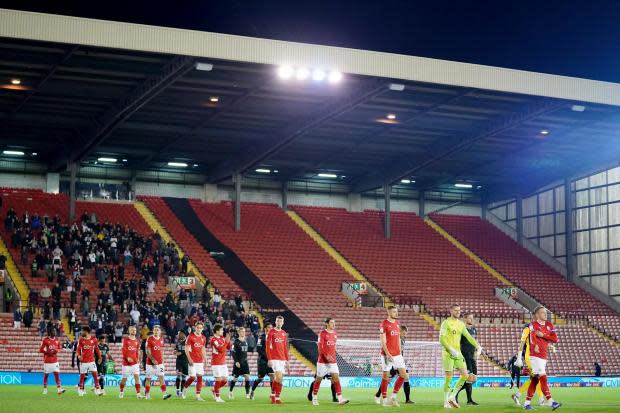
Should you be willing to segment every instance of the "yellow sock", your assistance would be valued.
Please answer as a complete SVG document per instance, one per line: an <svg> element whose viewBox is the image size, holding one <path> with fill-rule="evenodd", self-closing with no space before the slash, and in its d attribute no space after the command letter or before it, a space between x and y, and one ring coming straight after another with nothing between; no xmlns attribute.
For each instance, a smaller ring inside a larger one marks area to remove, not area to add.
<svg viewBox="0 0 620 413"><path fill-rule="evenodd" d="M520 388L519 389L519 393L526 393L529 385L529 381L530 381L529 379L522 383Z"/></svg>

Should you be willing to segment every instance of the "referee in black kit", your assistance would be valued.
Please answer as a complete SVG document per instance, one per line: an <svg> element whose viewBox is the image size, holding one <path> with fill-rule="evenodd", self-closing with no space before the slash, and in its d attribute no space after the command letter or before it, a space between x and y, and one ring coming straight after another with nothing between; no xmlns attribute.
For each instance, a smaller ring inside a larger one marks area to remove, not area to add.
<svg viewBox="0 0 620 413"><path fill-rule="evenodd" d="M477 359L476 348L462 335L460 346L461 352L464 356L468 373L477 376ZM459 393L464 389L467 395L467 405L477 405L479 404L472 399L473 383L468 380L463 385L456 395L457 403ZM465 315L464 321L469 334L476 339L477 331L474 325L474 316L471 312Z"/></svg>

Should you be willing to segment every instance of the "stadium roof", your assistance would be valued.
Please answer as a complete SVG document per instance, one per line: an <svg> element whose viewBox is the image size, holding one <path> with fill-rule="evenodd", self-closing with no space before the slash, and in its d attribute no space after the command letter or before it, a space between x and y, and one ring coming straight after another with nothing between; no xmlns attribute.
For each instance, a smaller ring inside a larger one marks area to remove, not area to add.
<svg viewBox="0 0 620 413"><path fill-rule="evenodd" d="M63 170L68 160L91 163L103 156L117 159L116 165L137 169L174 169L167 162L180 162L204 173L211 182L226 180L235 172L257 175L256 169L270 170L269 175L281 179L313 179L323 172L361 192L406 179L414 181L417 189L442 190L463 182L498 195L507 189L524 192L596 164L616 162L619 157L620 84L401 55L297 43L0 9L0 116L4 124L0 149L23 151L27 159L34 152L54 170ZM310 69L308 80L280 79L277 72L281 66ZM311 80L313 69L342 72L340 83Z"/></svg>

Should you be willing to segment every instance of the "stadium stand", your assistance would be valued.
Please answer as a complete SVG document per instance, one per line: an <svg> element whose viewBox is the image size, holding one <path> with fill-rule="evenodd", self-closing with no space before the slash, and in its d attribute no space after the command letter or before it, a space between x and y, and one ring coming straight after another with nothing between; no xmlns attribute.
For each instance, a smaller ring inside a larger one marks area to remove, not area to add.
<svg viewBox="0 0 620 413"><path fill-rule="evenodd" d="M561 275L490 223L478 217L435 214L430 217L437 223L507 278L534 298L545 305L554 313L562 317L573 318L585 318L600 330L617 340L620 333L620 316L607 306L574 284L568 281Z"/></svg>
<svg viewBox="0 0 620 413"><path fill-rule="evenodd" d="M464 255L449 242L425 224L423 220L411 213L392 213L392 234L390 239L384 239L382 213L377 211L349 212L343 209L295 206L293 207L313 228L319 232L360 271L376 285L397 301L401 297L414 296L434 315L445 315L450 303L459 302L465 311L474 309L482 317L511 319L520 316L517 312L496 298L494 290L499 284L497 280Z"/></svg>
<svg viewBox="0 0 620 413"><path fill-rule="evenodd" d="M43 221L45 216L52 220L57 216L62 224L68 224L68 215L69 201L67 195L45 193L39 190L31 190L8 188L1 188L0 193L3 198L4 212L12 208L20 220L27 211L31 218L37 214ZM148 226L131 204L110 202L102 203L81 201L76 203L76 223L83 214L95 214L99 223L119 224L124 228L134 230L141 236L146 238L152 235ZM16 264L31 290L31 295L36 295L46 286L51 289L56 285L54 281L50 282L43 271L37 271L38 276L33 277L31 265L35 255L30 250L25 264L22 263L20 247L14 248L11 241L12 233L5 225L2 229L2 236ZM97 304L97 294L102 290L98 288L96 277L92 273L82 275L82 289L88 289L91 293L89 299L90 309L94 309ZM155 291L151 299L162 299L167 292L162 276L155 286ZM69 307L70 299L68 291L63 290L61 297L63 307ZM136 278L135 268L131 265L126 268L126 279ZM68 257L63 257L63 267L66 273L70 272L65 266ZM33 234L38 234L38 230L33 230Z"/></svg>
<svg viewBox="0 0 620 413"><path fill-rule="evenodd" d="M243 225L240 232L235 232L233 228L231 204L226 202L213 204L192 200L191 204L204 224L223 242L235 251L244 262L303 320L317 333L323 328L323 319L327 316L334 316L338 321L337 329L341 338L378 339L377 326L385 316L384 308L352 308L347 300L340 292L342 281L355 281L292 221L278 205L242 203ZM411 309L402 309L400 320L410 328L410 340L423 341L437 341L437 332ZM421 372L431 372L437 360L428 359L417 366ZM483 371L487 374L499 372L484 362ZM341 352L349 350L341 348Z"/></svg>

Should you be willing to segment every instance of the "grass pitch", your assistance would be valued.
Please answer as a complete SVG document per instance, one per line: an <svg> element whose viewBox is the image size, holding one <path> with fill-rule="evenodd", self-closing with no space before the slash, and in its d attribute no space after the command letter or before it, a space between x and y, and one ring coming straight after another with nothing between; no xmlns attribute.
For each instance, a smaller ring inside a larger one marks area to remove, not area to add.
<svg viewBox="0 0 620 413"><path fill-rule="evenodd" d="M67 388L67 392L61 396L55 395L55 386L50 386L48 395L43 396L41 386L22 386L0 385L0 411L8 413L53 413L57 412L68 413L78 412L99 413L152 413L156 411L163 411L171 413L196 411L247 412L255 413L266 412L316 412L347 411L357 413L382 411L386 409L374 403L372 389L344 389L344 396L352 400L348 405L339 406L331 402L331 395L328 389L323 388L319 394L320 406L312 406L306 399L307 390L301 389L284 389L282 395L284 404L273 406L268 402L268 388L258 388L256 400L248 400L244 398L244 390L239 388L235 389L235 400L227 400L228 391L223 392L226 403L217 405L210 396L210 388L205 388L202 393L207 402L198 402L193 399L193 388L188 394L188 398L183 400L174 396L168 400L162 400L159 387L152 387L152 400L137 400L133 388L126 389L124 399L118 399L118 388L106 388L107 396L96 397L89 391L85 397L78 397L75 387ZM558 388L552 390L555 399L564 403L557 413L568 412L620 412L620 389L600 388ZM507 389L474 389L474 399L481 404L477 406L462 406L462 410L474 413L511 413L523 411L514 405L510 398L511 391ZM409 405L401 404L396 410L416 412L444 412L441 389L412 389L413 398L417 404ZM535 406L540 412L552 412L549 408ZM401 393L400 400L405 397ZM174 387L169 391L174 393Z"/></svg>

